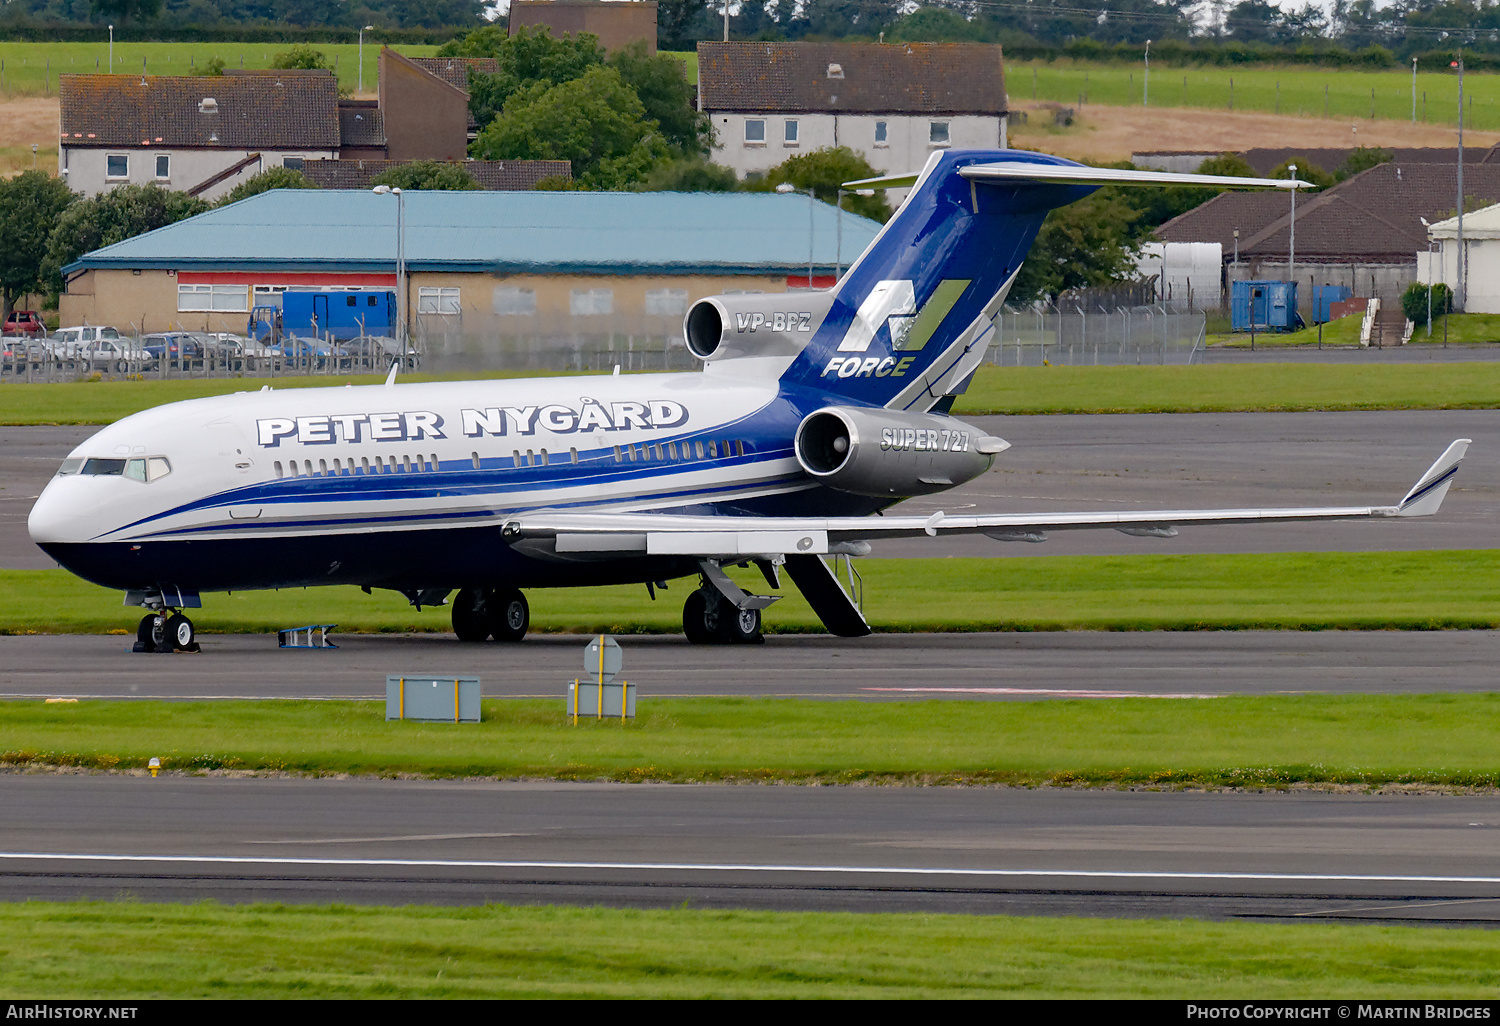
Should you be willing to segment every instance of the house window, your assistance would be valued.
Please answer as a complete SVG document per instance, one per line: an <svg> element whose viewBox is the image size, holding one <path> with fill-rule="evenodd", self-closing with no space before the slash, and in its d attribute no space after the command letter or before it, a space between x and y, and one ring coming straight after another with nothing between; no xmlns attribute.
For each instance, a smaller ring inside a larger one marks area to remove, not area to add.
<svg viewBox="0 0 1500 1026"><path fill-rule="evenodd" d="M288 288L284 285L256 285L253 290L255 306L272 306L279 309L282 307L283 294Z"/></svg>
<svg viewBox="0 0 1500 1026"><path fill-rule="evenodd" d="M496 315L507 316L530 316L536 314L536 295L533 289L502 286L497 286L493 292L493 310Z"/></svg>
<svg viewBox="0 0 1500 1026"><path fill-rule="evenodd" d="M129 159L127 154L108 154L106 158L106 177L110 179L120 179L127 178L129 173Z"/></svg>
<svg viewBox="0 0 1500 1026"><path fill-rule="evenodd" d="M888 122L884 121L875 121L874 138L874 144L877 146L888 146Z"/></svg>
<svg viewBox="0 0 1500 1026"><path fill-rule="evenodd" d="M250 290L249 285L207 284L178 284L178 311L183 312L247 312Z"/></svg>
<svg viewBox="0 0 1500 1026"><path fill-rule="evenodd" d="M764 145L766 138L766 124L764 119L745 119L745 144L750 145Z"/></svg>
<svg viewBox="0 0 1500 1026"><path fill-rule="evenodd" d="M305 158L301 156L283 156L283 167L301 172L304 168Z"/></svg>
<svg viewBox="0 0 1500 1026"><path fill-rule="evenodd" d="M575 289L570 292L570 314L576 316L607 315L612 313L612 289L606 288L597 289Z"/></svg>
<svg viewBox="0 0 1500 1026"><path fill-rule="evenodd" d="M645 313L649 316L680 316L686 311L688 292L684 289L665 288L649 290L645 293Z"/></svg>
<svg viewBox="0 0 1500 1026"><path fill-rule="evenodd" d="M155 157L155 177L158 179L170 179L170 155L166 154L157 154Z"/></svg>
<svg viewBox="0 0 1500 1026"><path fill-rule="evenodd" d="M794 146L798 145L799 137L799 122L794 119L788 119L785 123L785 145L790 146Z"/></svg>
<svg viewBox="0 0 1500 1026"><path fill-rule="evenodd" d="M460 290L456 287L420 287L418 291L417 314L460 314Z"/></svg>
<svg viewBox="0 0 1500 1026"><path fill-rule="evenodd" d="M934 146L945 146L949 145L949 122L943 121L935 121L930 123L930 144Z"/></svg>

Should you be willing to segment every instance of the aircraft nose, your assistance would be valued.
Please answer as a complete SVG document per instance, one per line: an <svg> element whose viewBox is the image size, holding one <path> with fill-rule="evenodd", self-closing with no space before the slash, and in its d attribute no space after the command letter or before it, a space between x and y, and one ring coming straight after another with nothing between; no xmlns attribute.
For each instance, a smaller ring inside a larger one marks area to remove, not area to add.
<svg viewBox="0 0 1500 1026"><path fill-rule="evenodd" d="M68 494L70 490L67 486L76 482L69 478L50 482L39 496L28 517L28 531L33 542L40 545L83 541L87 540L86 519L81 513L77 498Z"/></svg>

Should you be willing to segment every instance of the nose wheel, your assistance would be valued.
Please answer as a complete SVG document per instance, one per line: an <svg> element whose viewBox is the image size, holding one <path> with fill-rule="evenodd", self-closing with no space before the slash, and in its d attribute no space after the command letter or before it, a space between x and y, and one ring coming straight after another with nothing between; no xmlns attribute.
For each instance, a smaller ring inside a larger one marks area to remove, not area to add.
<svg viewBox="0 0 1500 1026"><path fill-rule="evenodd" d="M191 620L177 610L164 611L146 614L138 624L136 645L132 649L137 652L199 652L200 647L195 640L195 629Z"/></svg>

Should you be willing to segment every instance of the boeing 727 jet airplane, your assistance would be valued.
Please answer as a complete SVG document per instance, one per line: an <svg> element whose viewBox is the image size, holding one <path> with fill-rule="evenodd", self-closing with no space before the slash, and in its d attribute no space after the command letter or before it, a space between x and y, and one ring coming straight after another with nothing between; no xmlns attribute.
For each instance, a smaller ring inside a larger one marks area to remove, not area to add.
<svg viewBox="0 0 1500 1026"><path fill-rule="evenodd" d="M1039 540L1046 532L1097 527L1170 538L1176 525L1420 516L1437 511L1469 441L1456 440L1396 506L907 517L874 515L904 498L941 492L984 473L1009 444L949 415L986 352L995 318L1048 211L1110 184L1287 188L1307 183L1088 168L1057 157L1005 150L936 152L920 174L850 184L912 187L904 204L840 282L828 291L710 297L685 314L685 342L704 367L697 373L399 384L384 385L259 391L176 403L126 417L72 451L29 515L31 538L64 567L148 610L137 631L142 651L192 647L195 627L181 610L201 607L204 592L343 584L396 590L417 606L451 603L453 629L461 641L518 641L529 628L525 589L643 583L653 590L671 578L698 577L682 614L687 638L698 643L759 641L762 610L776 599L745 592L723 567L755 564L774 591L784 570L832 633L853 638L871 631L855 598L839 582L827 558L865 554L878 539L968 532L1003 540Z"/></svg>

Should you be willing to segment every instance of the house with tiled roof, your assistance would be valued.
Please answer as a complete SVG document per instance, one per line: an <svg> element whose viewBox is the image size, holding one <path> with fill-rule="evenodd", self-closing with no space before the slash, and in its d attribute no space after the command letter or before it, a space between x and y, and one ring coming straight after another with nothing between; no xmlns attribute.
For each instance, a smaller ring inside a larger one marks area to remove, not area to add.
<svg viewBox="0 0 1500 1026"><path fill-rule="evenodd" d="M341 143L338 88L334 74L318 70L226 74L221 77L106 75L62 75L59 79L60 121L59 171L74 191L91 197L119 184L151 182L213 200L266 166L299 166L305 160L337 157Z"/></svg>
<svg viewBox="0 0 1500 1026"><path fill-rule="evenodd" d="M999 45L960 43L730 42L699 42L699 109L711 116L715 137L712 159L744 176L761 174L793 155L831 146L846 146L863 155L880 172L901 173L920 169L934 150L950 148L1004 148L1007 144L1008 104Z"/></svg>
<svg viewBox="0 0 1500 1026"><path fill-rule="evenodd" d="M1326 190L1298 196L1295 218L1295 275L1304 304L1310 301L1313 284L1350 286L1356 296L1381 298L1384 305L1393 306L1407 286L1418 278L1417 253L1426 250L1429 237L1421 219L1434 224L1455 213L1458 202L1455 165L1392 161L1370 169ZM1225 280L1285 280L1291 267L1293 234L1291 202L1287 193L1223 193L1161 226L1154 234L1165 243L1221 243L1225 265ZM1500 163L1465 163L1464 192L1467 197L1500 202ZM1239 229L1236 263L1234 230Z"/></svg>
<svg viewBox="0 0 1500 1026"><path fill-rule="evenodd" d="M466 157L470 131L466 68L449 68L447 61L420 62L383 47L380 54L379 100L340 98L334 73L324 70L226 71L223 76L63 75L59 79L60 117L59 170L74 191L92 196L121 184L153 183L213 201L264 169L281 166L302 170L311 161L461 160Z"/></svg>
<svg viewBox="0 0 1500 1026"><path fill-rule="evenodd" d="M469 86L470 73L495 74L499 72L499 62L493 58L434 57L413 57L408 59L412 65L420 68L467 93ZM478 124L470 111L467 115L467 137L470 142L476 137Z"/></svg>

